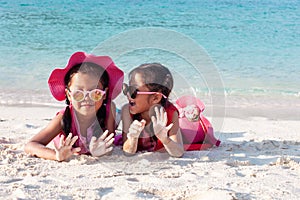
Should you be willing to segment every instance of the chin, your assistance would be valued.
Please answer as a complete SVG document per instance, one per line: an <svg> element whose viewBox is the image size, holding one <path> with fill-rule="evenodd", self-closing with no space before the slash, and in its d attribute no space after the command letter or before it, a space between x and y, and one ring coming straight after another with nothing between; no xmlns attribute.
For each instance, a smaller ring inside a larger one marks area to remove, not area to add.
<svg viewBox="0 0 300 200"><path fill-rule="evenodd" d="M133 109L132 110L131 106L129 110L130 114L133 114L134 115L138 113Z"/></svg>

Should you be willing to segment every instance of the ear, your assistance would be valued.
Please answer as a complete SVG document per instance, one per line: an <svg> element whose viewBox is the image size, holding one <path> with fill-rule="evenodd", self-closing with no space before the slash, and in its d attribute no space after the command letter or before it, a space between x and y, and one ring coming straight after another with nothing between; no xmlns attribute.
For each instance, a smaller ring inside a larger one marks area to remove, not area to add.
<svg viewBox="0 0 300 200"><path fill-rule="evenodd" d="M155 104L160 104L162 98L163 98L161 94L156 94L152 95L152 103Z"/></svg>
<svg viewBox="0 0 300 200"><path fill-rule="evenodd" d="M67 93L67 97L71 104L71 98L72 100L70 93L66 88L65 90L66 95Z"/></svg>
<svg viewBox="0 0 300 200"><path fill-rule="evenodd" d="M105 93L103 99L104 101L106 99L108 91L108 88L106 88L104 89Z"/></svg>

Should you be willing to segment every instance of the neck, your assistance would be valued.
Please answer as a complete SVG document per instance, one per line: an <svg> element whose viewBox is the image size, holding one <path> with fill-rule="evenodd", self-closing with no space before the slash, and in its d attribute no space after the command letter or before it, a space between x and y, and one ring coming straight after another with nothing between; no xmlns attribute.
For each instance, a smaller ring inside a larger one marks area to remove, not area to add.
<svg viewBox="0 0 300 200"><path fill-rule="evenodd" d="M147 112L141 113L141 118L145 120L146 121L146 125L148 125L151 121L151 119L149 115L149 111L145 111Z"/></svg>
<svg viewBox="0 0 300 200"><path fill-rule="evenodd" d="M94 123L97 118L96 119L96 115L88 116L80 115L79 113L75 113L76 115L76 116L80 130L81 135L86 136L87 129Z"/></svg>

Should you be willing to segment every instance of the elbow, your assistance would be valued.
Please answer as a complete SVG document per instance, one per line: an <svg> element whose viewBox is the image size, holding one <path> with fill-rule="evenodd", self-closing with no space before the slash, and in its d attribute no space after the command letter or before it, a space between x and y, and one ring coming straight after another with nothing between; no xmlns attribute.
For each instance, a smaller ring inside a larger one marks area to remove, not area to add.
<svg viewBox="0 0 300 200"><path fill-rule="evenodd" d="M179 158L182 157L184 154L184 148L182 147L178 148L177 151L171 153L173 154L169 154L173 157Z"/></svg>
<svg viewBox="0 0 300 200"><path fill-rule="evenodd" d="M184 154L184 149L179 155L178 153L178 158L181 158Z"/></svg>
<svg viewBox="0 0 300 200"><path fill-rule="evenodd" d="M26 143L24 147L24 151L26 154L30 154L31 144L31 142L27 142L29 143Z"/></svg>
<svg viewBox="0 0 300 200"><path fill-rule="evenodd" d="M136 151L135 151L131 149L124 148L124 145L123 147L123 151L124 155L129 157L135 155Z"/></svg>
<svg viewBox="0 0 300 200"><path fill-rule="evenodd" d="M180 158L184 155L184 151L181 151L175 154L171 155L173 157Z"/></svg>
<svg viewBox="0 0 300 200"><path fill-rule="evenodd" d="M29 141L29 142L25 144L24 148L24 152L27 154L31 155L35 155L34 151L35 147L35 143L33 141Z"/></svg>

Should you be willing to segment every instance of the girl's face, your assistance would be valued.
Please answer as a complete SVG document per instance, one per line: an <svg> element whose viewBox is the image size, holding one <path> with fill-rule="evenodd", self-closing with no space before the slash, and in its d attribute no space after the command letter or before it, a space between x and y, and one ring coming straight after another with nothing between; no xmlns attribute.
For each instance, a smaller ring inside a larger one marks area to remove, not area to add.
<svg viewBox="0 0 300 200"><path fill-rule="evenodd" d="M96 116L96 114L99 109L102 105L103 101L106 97L104 93L104 95L100 100L95 102L91 98L90 100L89 94L86 94L83 101L79 102L74 100L71 94L72 91L80 90L85 92L86 91L90 91L96 89L105 90L99 80L99 77L89 74L79 72L74 74L70 81L69 86L69 90L71 91L66 90L67 94L68 94L68 98L73 106L73 107L78 114L85 116Z"/></svg>
<svg viewBox="0 0 300 200"><path fill-rule="evenodd" d="M153 95L145 94L137 94L135 99L132 99L128 94L127 97L129 101L129 105L130 113L132 114L136 114L140 113L142 114L149 111L150 108L153 104L152 99ZM135 87L139 91L144 92L148 92L150 91L144 84L143 78L142 78L141 74L138 73L133 76L132 76L130 82L129 80L129 85Z"/></svg>

